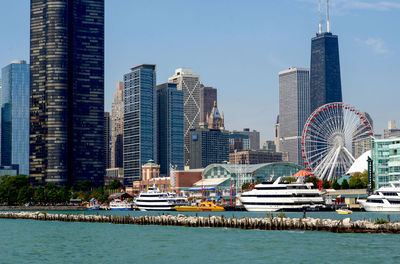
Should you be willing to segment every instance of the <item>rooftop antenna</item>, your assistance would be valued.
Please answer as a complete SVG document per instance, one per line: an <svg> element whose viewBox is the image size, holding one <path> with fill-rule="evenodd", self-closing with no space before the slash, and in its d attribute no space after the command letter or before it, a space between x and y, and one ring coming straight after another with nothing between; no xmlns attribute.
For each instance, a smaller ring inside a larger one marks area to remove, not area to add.
<svg viewBox="0 0 400 264"><path fill-rule="evenodd" d="M329 34L330 30L330 26L329 13L329 0L327 0L327 12L326 10L327 14L327 31Z"/></svg>
<svg viewBox="0 0 400 264"><path fill-rule="evenodd" d="M318 5L319 11L319 18L318 33L321 34L322 32L322 24L321 19L322 21L321 16L321 0L319 0L319 7Z"/></svg>

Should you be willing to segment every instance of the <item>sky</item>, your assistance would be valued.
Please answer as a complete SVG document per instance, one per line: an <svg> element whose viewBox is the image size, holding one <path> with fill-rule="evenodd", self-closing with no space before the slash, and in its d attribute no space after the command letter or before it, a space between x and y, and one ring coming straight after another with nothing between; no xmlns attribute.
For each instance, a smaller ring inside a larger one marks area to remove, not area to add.
<svg viewBox="0 0 400 264"><path fill-rule="evenodd" d="M199 74L202 84L218 88L218 106L225 116L225 127L230 130L248 128L261 131L261 141L273 139L274 126L279 109L279 98L278 73L290 67L309 67L311 40L318 29L318 0L167 0L106 0L105 51L105 110L110 111L116 84L135 65L149 63L157 65L157 83L164 83L173 75L176 68L189 67ZM382 133L389 120L396 120L400 128L400 36L398 28L400 24L400 0L331 0L331 31L338 36L339 40L343 101L354 106L361 111L369 113L373 119L375 133ZM6 66L12 59L23 59L29 61L29 0L0 0L0 67Z"/></svg>

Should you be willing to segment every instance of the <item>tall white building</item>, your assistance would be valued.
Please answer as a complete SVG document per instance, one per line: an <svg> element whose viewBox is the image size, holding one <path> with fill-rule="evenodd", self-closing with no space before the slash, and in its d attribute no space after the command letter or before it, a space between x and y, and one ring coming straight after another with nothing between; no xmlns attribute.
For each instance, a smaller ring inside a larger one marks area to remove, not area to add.
<svg viewBox="0 0 400 264"><path fill-rule="evenodd" d="M190 130L199 126L200 118L200 76L195 74L192 69L188 68L179 68L175 70L175 75L169 78L168 82L177 84L177 90L182 90L184 98L184 148L185 166L189 166L190 156Z"/></svg>
<svg viewBox="0 0 400 264"><path fill-rule="evenodd" d="M112 109L110 118L111 120L111 168L123 168L123 139L124 117L124 103L123 98L124 82L117 82L116 89L114 96L114 101L112 104Z"/></svg>
<svg viewBox="0 0 400 264"><path fill-rule="evenodd" d="M306 68L293 68L279 72L279 145L277 149L282 152L289 152L289 161L303 166L303 162L300 149L301 138L304 125L311 113L310 96L310 70Z"/></svg>

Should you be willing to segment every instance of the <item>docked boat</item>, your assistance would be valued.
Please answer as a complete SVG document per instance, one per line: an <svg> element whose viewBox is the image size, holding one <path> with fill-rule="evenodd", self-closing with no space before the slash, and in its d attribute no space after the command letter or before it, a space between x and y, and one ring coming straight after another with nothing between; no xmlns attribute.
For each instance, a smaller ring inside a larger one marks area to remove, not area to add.
<svg viewBox="0 0 400 264"><path fill-rule="evenodd" d="M115 199L111 202L110 203L110 207L109 205L110 210L114 210L125 211L132 210L132 203L128 202L129 201L118 199L119 198Z"/></svg>
<svg viewBox="0 0 400 264"><path fill-rule="evenodd" d="M372 212L400 212L400 182L389 182L390 186L382 187L378 189L371 195L365 200L358 200L358 203L362 206L365 211Z"/></svg>
<svg viewBox="0 0 400 264"><path fill-rule="evenodd" d="M240 201L246 209L248 211L266 211L270 212L279 211L318 211L323 210L327 207L319 189L312 189L313 183L302 183L298 182L294 183L281 183L281 176L273 182L266 182L255 185L254 189L243 193L239 198Z"/></svg>
<svg viewBox="0 0 400 264"><path fill-rule="evenodd" d="M203 202L198 206L176 206L174 207L176 211L225 211L224 207L220 206L217 205L212 202Z"/></svg>
<svg viewBox="0 0 400 264"><path fill-rule="evenodd" d="M137 208L142 211L169 211L174 210L175 206L183 205L187 205L187 199L183 197L177 197L175 193L167 192L161 192L158 188L154 186L150 186L146 192L141 192L139 196L135 201Z"/></svg>
<svg viewBox="0 0 400 264"><path fill-rule="evenodd" d="M339 214L351 214L354 212L350 210L345 208L341 208L343 209L338 209L335 211Z"/></svg>
<svg viewBox="0 0 400 264"><path fill-rule="evenodd" d="M89 202L89 204L87 206L87 210L100 210L100 205L96 199L94 198L92 198Z"/></svg>

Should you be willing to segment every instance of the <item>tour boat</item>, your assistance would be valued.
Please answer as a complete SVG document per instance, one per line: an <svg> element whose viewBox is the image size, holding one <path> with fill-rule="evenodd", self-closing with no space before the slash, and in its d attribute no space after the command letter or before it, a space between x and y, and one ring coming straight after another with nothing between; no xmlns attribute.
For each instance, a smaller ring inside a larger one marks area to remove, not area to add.
<svg viewBox="0 0 400 264"><path fill-rule="evenodd" d="M239 198L240 201L246 209L248 211L265 211L269 212L280 211L318 211L326 209L325 201L321 195L321 192L317 189L312 189L313 183L303 183L299 182L293 183L281 183L281 176L274 182L266 182L255 185L254 189L243 193Z"/></svg>
<svg viewBox="0 0 400 264"><path fill-rule="evenodd" d="M139 196L135 201L136 205L140 211L169 211L174 210L174 207L178 205L187 205L187 199L183 197L177 197L175 193L167 192L161 192L158 188L154 186L150 186L146 192L141 192Z"/></svg>
<svg viewBox="0 0 400 264"><path fill-rule="evenodd" d="M89 202L89 204L87 206L87 210L100 210L100 205L96 199L94 198L92 198Z"/></svg>
<svg viewBox="0 0 400 264"><path fill-rule="evenodd" d="M400 212L400 182L389 182L390 186L382 187L375 191L375 193L371 195L365 200L358 200L359 204L362 206L365 211L372 212Z"/></svg>
<svg viewBox="0 0 400 264"><path fill-rule="evenodd" d="M118 199L119 198L115 199L111 202L110 203L110 210L116 210L123 211L132 210L132 203L128 202L129 201Z"/></svg>
<svg viewBox="0 0 400 264"><path fill-rule="evenodd" d="M203 202L198 206L176 206L174 207L176 211L225 211L224 207L220 206L217 205L212 202Z"/></svg>

